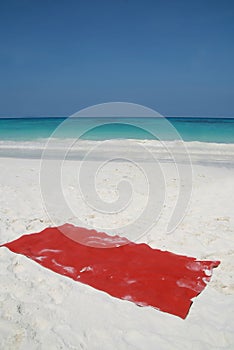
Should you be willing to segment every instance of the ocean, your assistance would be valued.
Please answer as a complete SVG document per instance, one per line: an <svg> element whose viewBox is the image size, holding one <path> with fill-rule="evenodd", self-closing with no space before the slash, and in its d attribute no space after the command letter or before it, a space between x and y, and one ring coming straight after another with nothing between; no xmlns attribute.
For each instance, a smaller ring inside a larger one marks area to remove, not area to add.
<svg viewBox="0 0 234 350"><path fill-rule="evenodd" d="M73 118L67 127L61 128L55 134L57 138L77 138L77 135L80 135L80 129L89 130L79 137L84 140L92 140L129 139L147 140L156 139L155 135L164 141L173 141L180 138L184 141L189 142L193 141L215 143L234 143L234 118L224 118L172 117L167 119L170 124L176 129L177 133L172 133L165 127L164 118L109 118L98 119L99 126L93 128L94 121L96 122L98 118ZM57 127L63 123L66 118L48 118L44 117L42 118L0 118L0 141L33 141L50 137ZM141 128L136 126L139 120L141 121ZM150 129L152 133L145 130Z"/></svg>
<svg viewBox="0 0 234 350"><path fill-rule="evenodd" d="M224 164L234 166L234 118L200 118L196 117L150 118L92 118L88 117L76 118L65 118L57 117L43 118L0 118L0 157L29 158L37 158L64 159L83 160L88 153L93 160L111 158L116 154L125 154L128 149L128 156L134 158L135 161L147 161L142 147L146 148L161 161L172 161L169 150L180 156L189 154L193 162ZM181 139L184 146L181 146Z"/></svg>

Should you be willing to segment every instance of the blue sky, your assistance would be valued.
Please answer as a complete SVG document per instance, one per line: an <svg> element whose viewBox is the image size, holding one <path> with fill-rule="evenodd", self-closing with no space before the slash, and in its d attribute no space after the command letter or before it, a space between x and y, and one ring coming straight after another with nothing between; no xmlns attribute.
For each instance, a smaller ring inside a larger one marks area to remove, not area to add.
<svg viewBox="0 0 234 350"><path fill-rule="evenodd" d="M155 109L163 115L209 115L234 116L234 0L199 0L195 1L167 0L162 1L152 0L139 1L135 0L63 0L40 1L28 0L0 0L0 116L69 115L84 107L103 102L118 101L139 103Z"/></svg>

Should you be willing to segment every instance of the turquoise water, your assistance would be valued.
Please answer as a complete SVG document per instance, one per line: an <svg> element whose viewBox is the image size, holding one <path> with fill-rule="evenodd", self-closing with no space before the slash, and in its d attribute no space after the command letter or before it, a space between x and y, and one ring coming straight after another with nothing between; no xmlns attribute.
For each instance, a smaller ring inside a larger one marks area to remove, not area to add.
<svg viewBox="0 0 234 350"><path fill-rule="evenodd" d="M123 118L107 119L109 118L98 119L100 126L93 128L94 123L98 118L86 118L74 118L64 127L60 129L52 136L62 138L75 138L80 134L81 130L89 130L82 135L81 139L92 140L101 140L122 138L131 139L157 139L156 135L163 140L175 140L180 138L175 132L171 132L165 124L164 118ZM193 141L223 143L234 143L234 118L195 118L175 117L177 118L166 118L177 131L181 138L185 141ZM57 127L62 124L65 118L7 118L0 118L0 141L32 141L38 139L50 137ZM141 124L141 128L135 126L140 119ZM143 129L145 128L151 130L152 134Z"/></svg>

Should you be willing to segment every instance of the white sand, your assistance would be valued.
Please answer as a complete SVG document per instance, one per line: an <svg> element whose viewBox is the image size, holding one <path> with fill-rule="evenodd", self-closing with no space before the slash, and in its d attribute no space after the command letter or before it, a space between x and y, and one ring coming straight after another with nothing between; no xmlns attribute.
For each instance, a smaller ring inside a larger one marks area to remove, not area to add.
<svg viewBox="0 0 234 350"><path fill-rule="evenodd" d="M149 307L138 307L131 302L119 300L85 285L80 284L50 271L23 256L17 255L4 248L0 248L0 268L1 280L0 303L0 349L46 349L86 349L90 350L131 349L234 349L234 282L233 278L234 264L234 217L233 213L234 193L234 167L194 165L193 192L187 215L174 233L169 235L165 233L167 223L178 189L177 181L171 164L163 164L166 179L167 197L160 219L155 227L141 239L154 247L193 256L202 259L213 259L221 260L221 265L213 271L213 277L205 290L195 299L188 316L186 320L161 312ZM39 231L51 224L42 204L39 180L39 160L0 158L0 244L15 239L23 234ZM80 208L79 214L84 224L104 224L105 217L100 215L82 205L82 197L76 192L77 184L73 172L80 163L71 161L66 163L65 194L71 201L75 207ZM109 195L115 198L113 175L117 172L121 174L127 173L139 190L144 188L141 178L133 172L128 163L118 163L109 168L105 174L100 174L98 186L100 194L107 199ZM124 225L126 216L117 216L111 218L109 224ZM142 192L136 194L136 198L143 206L144 197ZM67 218L59 216L57 221L65 222ZM137 201L129 211L130 216L136 206Z"/></svg>

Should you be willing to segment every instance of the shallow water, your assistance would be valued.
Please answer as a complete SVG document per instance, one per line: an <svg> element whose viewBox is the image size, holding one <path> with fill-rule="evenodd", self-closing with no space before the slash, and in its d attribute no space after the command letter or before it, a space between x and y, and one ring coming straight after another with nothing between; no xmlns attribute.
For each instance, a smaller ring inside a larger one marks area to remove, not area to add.
<svg viewBox="0 0 234 350"><path fill-rule="evenodd" d="M218 143L234 143L234 118L187 118L183 117L169 118L91 118L47 118L16 118L0 119L0 140L17 141L33 141L33 140L51 137L62 138L77 138L89 140L126 139L140 139L144 140L157 139L171 141L181 139L185 141L194 141Z"/></svg>

